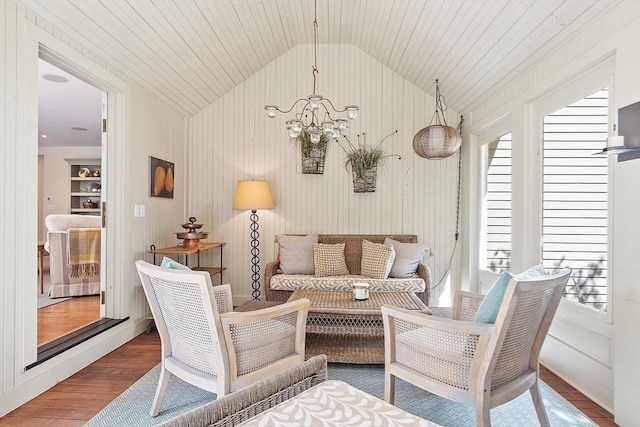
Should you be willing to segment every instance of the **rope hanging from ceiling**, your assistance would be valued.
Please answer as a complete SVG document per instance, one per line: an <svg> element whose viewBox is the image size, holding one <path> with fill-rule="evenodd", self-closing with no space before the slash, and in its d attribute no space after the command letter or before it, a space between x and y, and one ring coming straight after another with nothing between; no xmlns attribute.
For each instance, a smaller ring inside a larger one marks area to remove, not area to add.
<svg viewBox="0 0 640 427"><path fill-rule="evenodd" d="M436 109L432 117L430 125L418 131L415 135L413 141L413 148L415 153L419 156L424 158L437 160L446 158L454 154L460 147L462 142L462 138L459 132L454 128L447 125L445 116L445 112L447 108L443 96L440 94L439 83L436 79L436 94L435 98L436 104Z"/></svg>

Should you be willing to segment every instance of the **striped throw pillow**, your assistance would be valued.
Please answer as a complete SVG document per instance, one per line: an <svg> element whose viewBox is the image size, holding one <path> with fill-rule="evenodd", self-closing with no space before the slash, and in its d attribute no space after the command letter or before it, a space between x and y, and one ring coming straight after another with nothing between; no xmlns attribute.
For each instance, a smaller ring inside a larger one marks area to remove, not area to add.
<svg viewBox="0 0 640 427"><path fill-rule="evenodd" d="M316 244L313 249L315 270L315 277L322 277L333 276L350 275L346 264L344 253L345 243L341 243L339 244Z"/></svg>
<svg viewBox="0 0 640 427"><path fill-rule="evenodd" d="M395 259L395 251L393 247L377 243L373 243L363 239L362 246L361 275L376 279L386 279L389 275Z"/></svg>

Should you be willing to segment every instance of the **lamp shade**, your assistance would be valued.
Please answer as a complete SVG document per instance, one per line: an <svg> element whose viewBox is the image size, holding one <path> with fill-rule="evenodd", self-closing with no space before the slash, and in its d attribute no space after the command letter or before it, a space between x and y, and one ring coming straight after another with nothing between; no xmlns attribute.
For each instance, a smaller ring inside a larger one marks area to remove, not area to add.
<svg viewBox="0 0 640 427"><path fill-rule="evenodd" d="M273 209L274 205L269 185L267 181L252 181L239 181L237 185L233 205L233 209L246 210Z"/></svg>

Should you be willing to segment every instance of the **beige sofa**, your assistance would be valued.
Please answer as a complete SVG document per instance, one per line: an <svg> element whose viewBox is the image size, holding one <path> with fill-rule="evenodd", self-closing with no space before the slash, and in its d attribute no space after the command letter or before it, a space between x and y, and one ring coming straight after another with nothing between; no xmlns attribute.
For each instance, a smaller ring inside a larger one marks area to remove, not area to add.
<svg viewBox="0 0 640 427"><path fill-rule="evenodd" d="M51 214L44 219L47 230L47 240L45 244L45 249L50 255L50 270L51 282L48 293L51 298L91 295L100 294L100 277L99 264L97 271L95 268L89 273L82 274L76 277L72 277L69 264L68 241L68 229L77 229L91 231L99 231L101 226L101 218L97 216L66 214ZM92 242L99 248L99 242ZM92 257L99 257L99 252Z"/></svg>
<svg viewBox="0 0 640 427"><path fill-rule="evenodd" d="M417 235L362 235L340 234L318 234L318 243L332 244L345 243L344 256L350 275L326 277L316 277L312 274L284 274L280 268L280 249L278 253L278 259L267 264L265 268L264 288L266 301L286 301L295 289L344 290L351 289L352 283L361 282L369 283L371 291L412 290L427 306L429 302L429 294L431 283L431 271L427 265L419 261L415 274L410 277L373 279L361 275L362 251L362 243L364 239L374 243L384 243L385 239L389 238L402 243L417 243Z"/></svg>

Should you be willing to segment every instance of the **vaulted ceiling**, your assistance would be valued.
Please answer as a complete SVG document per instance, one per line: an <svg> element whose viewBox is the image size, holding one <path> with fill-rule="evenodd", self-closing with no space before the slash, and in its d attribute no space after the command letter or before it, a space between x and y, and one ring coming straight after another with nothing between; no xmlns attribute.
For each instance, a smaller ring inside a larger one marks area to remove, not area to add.
<svg viewBox="0 0 640 427"><path fill-rule="evenodd" d="M308 0L20 0L20 2L134 80L188 115L194 115L285 52L298 44L311 44L313 35L314 1ZM319 43L347 43L356 46L414 84L431 94L435 92L435 78L439 80L449 108L462 113L589 25L593 25L602 14L622 4L626 0L317 0Z"/></svg>

